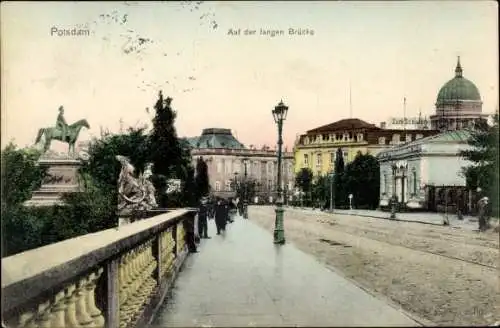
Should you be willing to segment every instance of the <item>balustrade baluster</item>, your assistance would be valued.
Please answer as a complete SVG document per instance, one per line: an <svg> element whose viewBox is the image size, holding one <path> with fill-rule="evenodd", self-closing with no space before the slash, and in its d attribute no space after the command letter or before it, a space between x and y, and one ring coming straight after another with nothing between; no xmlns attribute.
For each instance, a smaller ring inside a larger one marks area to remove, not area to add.
<svg viewBox="0 0 500 328"><path fill-rule="evenodd" d="M89 284L88 278L84 277L78 282L76 292L76 314L78 321L81 326L87 326L93 323L93 321L87 310L87 294L88 292L86 288L87 284Z"/></svg>
<svg viewBox="0 0 500 328"><path fill-rule="evenodd" d="M65 327L77 327L79 326L78 321L76 317L76 287L73 283L73 285L68 286L65 291L66 292L65 299L66 304L65 315L65 319L66 323Z"/></svg>
<svg viewBox="0 0 500 328"><path fill-rule="evenodd" d="M11 325L15 327L32 328L37 327L36 322L35 324L36 312L34 311L27 311L29 312L25 312L20 315L17 321L17 324ZM6 326L11 327L11 326L8 322Z"/></svg>
<svg viewBox="0 0 500 328"><path fill-rule="evenodd" d="M51 318L50 307L51 303L48 301L41 304L38 309L39 316L38 317L38 324L37 326L45 328L50 328L51 322L50 323Z"/></svg>
<svg viewBox="0 0 500 328"><path fill-rule="evenodd" d="M65 294L64 290L58 293L57 293L54 299L54 304L52 308L52 314L50 323L49 327L66 327L65 311L66 309Z"/></svg>
<svg viewBox="0 0 500 328"><path fill-rule="evenodd" d="M105 321L102 311L96 306L95 295L95 291L98 279L100 278L104 270L103 268L99 268L96 272L91 273L89 276L88 282L86 285L87 292L86 295L87 302L86 303L87 312L90 316L92 318L92 322L90 326L95 327L104 327Z"/></svg>

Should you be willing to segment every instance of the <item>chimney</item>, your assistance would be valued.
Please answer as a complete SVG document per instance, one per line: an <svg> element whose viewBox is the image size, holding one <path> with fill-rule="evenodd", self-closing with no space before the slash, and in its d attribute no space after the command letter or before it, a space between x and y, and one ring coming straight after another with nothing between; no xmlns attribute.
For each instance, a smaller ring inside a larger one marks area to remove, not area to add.
<svg viewBox="0 0 500 328"><path fill-rule="evenodd" d="M385 129L386 127L386 122L380 122L380 128Z"/></svg>

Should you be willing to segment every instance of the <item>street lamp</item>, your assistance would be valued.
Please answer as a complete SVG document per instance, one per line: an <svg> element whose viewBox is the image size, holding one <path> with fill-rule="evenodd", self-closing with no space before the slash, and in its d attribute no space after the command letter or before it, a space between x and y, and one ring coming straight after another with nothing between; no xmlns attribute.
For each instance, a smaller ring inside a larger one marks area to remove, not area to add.
<svg viewBox="0 0 500 328"><path fill-rule="evenodd" d="M247 174L247 170L248 158L244 158L243 160L244 168L244 187L243 206L243 216L244 218L248 218L248 193L247 186L248 188Z"/></svg>
<svg viewBox="0 0 500 328"><path fill-rule="evenodd" d="M274 244L284 244L285 240L283 218L284 214L283 203L283 199L281 183L281 178L282 146L283 142L282 138L283 122L286 118L288 107L281 101L272 111L273 116L274 120L278 127L278 152L277 156L278 162L277 187L278 195L278 199L276 203L276 210L275 208L276 215L274 235Z"/></svg>

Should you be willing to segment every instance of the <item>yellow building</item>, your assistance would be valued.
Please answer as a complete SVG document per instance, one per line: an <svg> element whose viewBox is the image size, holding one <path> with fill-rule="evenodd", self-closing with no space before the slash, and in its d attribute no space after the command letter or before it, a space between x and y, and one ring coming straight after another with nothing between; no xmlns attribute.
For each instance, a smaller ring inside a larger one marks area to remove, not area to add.
<svg viewBox="0 0 500 328"><path fill-rule="evenodd" d="M439 132L435 130L418 130L384 129L358 119L345 119L310 130L298 138L294 147L294 172L297 173L303 168L310 168L315 176L328 174L334 170L334 165L338 148L342 148L344 161L346 165L355 158L358 152L365 154L370 154L374 156L379 152L393 146L435 134Z"/></svg>

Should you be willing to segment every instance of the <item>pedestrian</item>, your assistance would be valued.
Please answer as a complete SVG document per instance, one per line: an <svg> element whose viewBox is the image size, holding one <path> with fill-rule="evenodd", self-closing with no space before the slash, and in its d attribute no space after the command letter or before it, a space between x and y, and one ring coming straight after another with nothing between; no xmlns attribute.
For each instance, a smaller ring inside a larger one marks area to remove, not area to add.
<svg viewBox="0 0 500 328"><path fill-rule="evenodd" d="M479 227L479 231L483 231L487 229L488 227L488 204L489 200L488 197L482 197L478 202L478 215Z"/></svg>
<svg viewBox="0 0 500 328"><path fill-rule="evenodd" d="M232 223L233 221L231 216L232 214L232 206L233 204L232 199L230 199L225 201L226 217L226 222L228 223Z"/></svg>
<svg viewBox="0 0 500 328"><path fill-rule="evenodd" d="M221 231L225 231L227 216L225 204L223 203L222 199L217 199L217 202L215 206L215 220L217 232L217 235L220 235Z"/></svg>
<svg viewBox="0 0 500 328"><path fill-rule="evenodd" d="M198 231L200 238L207 239L211 239L208 235L208 212L207 199L208 198L204 197L201 199L201 203L199 207L198 216Z"/></svg>

